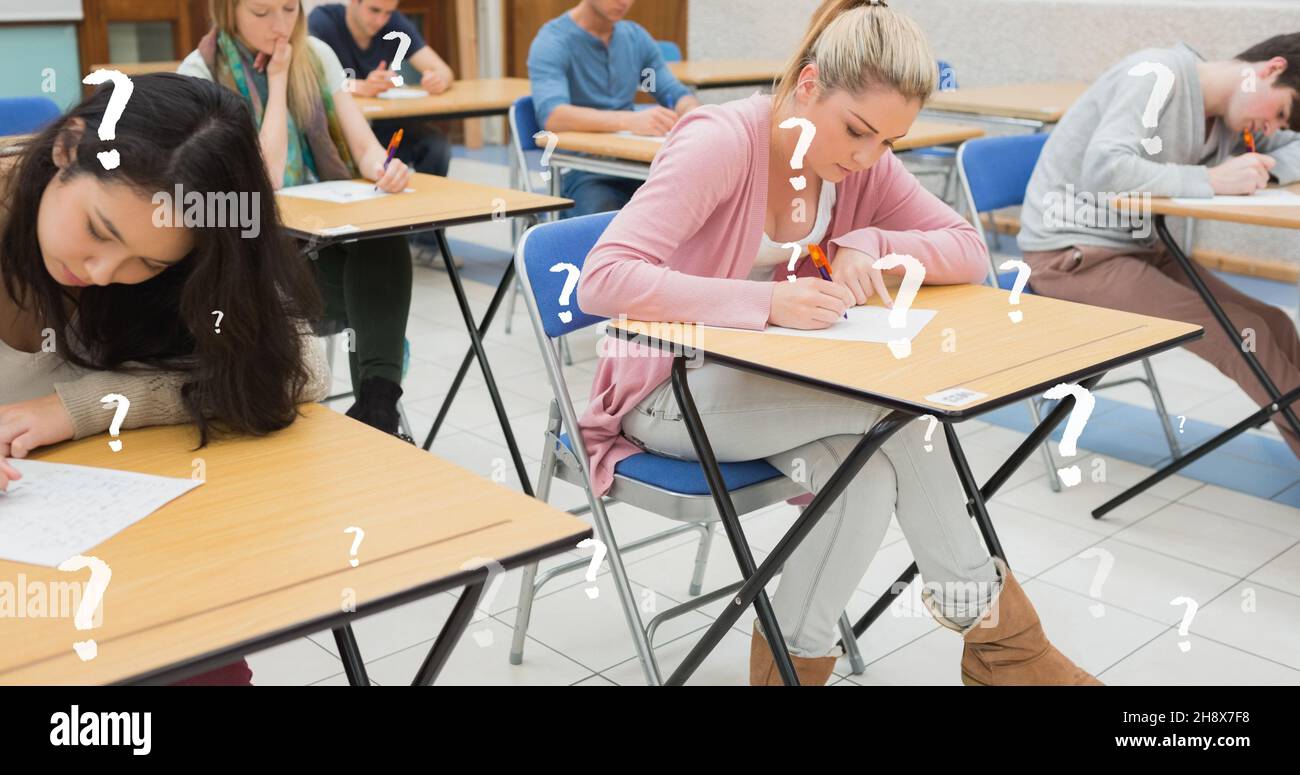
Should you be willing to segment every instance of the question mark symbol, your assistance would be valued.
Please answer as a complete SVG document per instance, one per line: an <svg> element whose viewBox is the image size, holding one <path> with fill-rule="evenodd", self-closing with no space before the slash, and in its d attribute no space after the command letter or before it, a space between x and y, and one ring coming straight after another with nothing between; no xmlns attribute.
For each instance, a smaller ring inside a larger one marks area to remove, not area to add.
<svg viewBox="0 0 1300 775"><path fill-rule="evenodd" d="M799 259L803 250L802 246L796 243L788 243L781 244L781 249L788 249L793 252L787 266L787 280L792 283L796 281L795 266Z"/></svg>
<svg viewBox="0 0 1300 775"><path fill-rule="evenodd" d="M1092 598L1100 600L1103 585L1114 565L1114 556L1106 549L1099 547L1090 547L1079 554L1077 558L1084 559L1099 558L1098 570L1091 584L1089 593ZM1102 602L1088 606L1093 618L1100 618L1104 616L1105 608Z"/></svg>
<svg viewBox="0 0 1300 775"><path fill-rule="evenodd" d="M82 599L74 616L76 630L87 630L93 627L93 615L100 605L112 576L111 568L97 557L77 555L62 562L57 568L62 571L74 571L90 568L91 576ZM97 643L93 638L73 643L73 648L82 661L88 661L97 657Z"/></svg>
<svg viewBox="0 0 1300 775"><path fill-rule="evenodd" d="M476 556L461 565L461 570L471 570L481 567L488 567L488 574L484 584L485 590L482 594L476 607L471 621L478 622L488 617L493 600L505 582L505 568L498 562L490 558ZM473 633L474 638L480 648L490 647L494 641L494 635L491 629L486 627Z"/></svg>
<svg viewBox="0 0 1300 775"><path fill-rule="evenodd" d="M1017 275L1009 299L1010 304L1014 306L1020 304L1020 297L1030 278L1032 270L1030 266L1021 260L1008 260L999 265L999 270L1006 271L1017 268ZM1019 310L1013 310L1007 313L1012 323L1020 323L1023 319L1023 312Z"/></svg>
<svg viewBox="0 0 1300 775"><path fill-rule="evenodd" d="M1187 419L1186 416L1179 415L1179 434L1183 433L1183 428Z"/></svg>
<svg viewBox="0 0 1300 775"><path fill-rule="evenodd" d="M99 69L82 79L84 84L96 86L110 80L113 82L113 91L98 130L99 140L106 142L116 138L116 126L134 90L134 86L129 77L117 70ZM97 153L97 158L105 170L112 170L120 166L120 155L116 148L108 151Z"/></svg>
<svg viewBox="0 0 1300 775"><path fill-rule="evenodd" d="M924 448L927 453L933 451L933 445L930 443L934 432L939 424L938 419L932 415L923 415L921 419L929 419L930 423L924 437L925 443Z"/></svg>
<svg viewBox="0 0 1300 775"><path fill-rule="evenodd" d="M1067 396L1074 396L1076 403L1068 420L1059 449L1062 456L1071 457L1077 454L1077 441L1095 406L1095 399L1089 390L1078 385L1060 383L1044 393L1044 398L1051 400L1061 399ZM1076 486L1081 480L1081 470L1075 465L1056 470L1066 488Z"/></svg>
<svg viewBox="0 0 1300 775"><path fill-rule="evenodd" d="M548 168L550 158L558 142L558 134L548 131L540 131L534 134L533 139L535 143L545 140L545 148L542 155L541 164L544 169L541 171L540 175L543 181L550 181L552 173Z"/></svg>
<svg viewBox="0 0 1300 775"><path fill-rule="evenodd" d="M392 31L383 36L384 40L398 39L399 41L397 53L392 63L392 69L395 73L400 71L404 59L411 44L411 40L408 34L398 31ZM394 86L401 87L404 85L404 79L399 73L390 78Z"/></svg>
<svg viewBox="0 0 1300 775"><path fill-rule="evenodd" d="M909 255L889 254L875 261L872 267L883 271L901 266L905 266L905 276L900 288L894 297L894 304L889 313L889 324L891 328L906 328L906 316L926 275L926 269L918 260ZM911 355L911 341L906 338L888 341L888 346L897 360Z"/></svg>
<svg viewBox="0 0 1300 775"><path fill-rule="evenodd" d="M1179 629L1179 634L1184 637L1188 635L1191 623L1199 608L1198 604L1194 599L1184 596L1179 596L1170 601L1170 605L1187 605ZM1181 641L1177 644L1183 653L1190 651L1192 645L1190 641Z"/></svg>
<svg viewBox="0 0 1300 775"><path fill-rule="evenodd" d="M1155 74L1156 78L1154 88L1147 102L1142 118L1142 125L1149 129L1157 129L1159 113L1172 91L1175 81L1175 75L1169 67L1163 64L1148 61L1137 65L1128 71L1128 75L1139 77ZM1141 145L1148 155L1155 155L1160 153L1163 147L1161 138L1157 135L1141 139Z"/></svg>
<svg viewBox="0 0 1300 775"><path fill-rule="evenodd" d="M112 438L109 442L110 449L114 452L120 452L122 448L122 443L118 438L121 426L126 416L130 406L130 400L119 394L109 394L101 398L101 403L106 405L117 401L116 410L109 429Z"/></svg>
<svg viewBox="0 0 1300 775"><path fill-rule="evenodd" d="M577 548L584 548L588 546L595 546L592 559L584 578L589 582L595 582L598 569L603 562L608 550L605 544L597 539L586 538L577 544ZM590 600L598 599L599 594L599 587L587 587L585 591Z"/></svg>
<svg viewBox="0 0 1300 775"><path fill-rule="evenodd" d="M802 170L804 157L816 134L816 126L807 119L798 117L791 117L779 124L779 128L783 129L800 128L800 136L790 162L792 169ZM800 176L788 178L795 191L802 191L807 185L806 177Z"/></svg>
<svg viewBox="0 0 1300 775"><path fill-rule="evenodd" d="M576 287L580 274L580 269L573 264L565 262L556 264L550 267L549 272L568 272L558 301L561 306L568 306L573 291ZM568 310L557 312L560 321L567 324L573 320L572 312Z"/></svg>
<svg viewBox="0 0 1300 775"><path fill-rule="evenodd" d="M355 533L350 552L351 557L350 562L351 567L356 567L360 564L356 557L360 545L365 536L365 532L362 528L354 526L349 526L342 531L345 533Z"/></svg>
<svg viewBox="0 0 1300 775"><path fill-rule="evenodd" d="M225 313L219 310L215 310L210 313L216 316L217 318L215 322L214 332L217 334L221 334L220 325Z"/></svg>

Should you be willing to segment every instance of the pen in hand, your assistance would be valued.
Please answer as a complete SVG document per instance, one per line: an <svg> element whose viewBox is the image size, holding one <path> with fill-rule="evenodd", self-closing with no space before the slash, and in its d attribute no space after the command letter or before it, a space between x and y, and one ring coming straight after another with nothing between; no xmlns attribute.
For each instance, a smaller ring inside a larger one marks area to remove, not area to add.
<svg viewBox="0 0 1300 775"><path fill-rule="evenodd" d="M381 168L381 176L386 169L393 158L398 147L403 137L404 130L400 128L392 135L387 150L386 158ZM375 190L380 190L376 181Z"/></svg>
<svg viewBox="0 0 1300 775"><path fill-rule="evenodd" d="M823 279L829 282L833 282L831 274L831 267L824 253L817 244L813 243L808 246L811 258L815 266ZM848 321L847 312L844 312L843 318Z"/></svg>

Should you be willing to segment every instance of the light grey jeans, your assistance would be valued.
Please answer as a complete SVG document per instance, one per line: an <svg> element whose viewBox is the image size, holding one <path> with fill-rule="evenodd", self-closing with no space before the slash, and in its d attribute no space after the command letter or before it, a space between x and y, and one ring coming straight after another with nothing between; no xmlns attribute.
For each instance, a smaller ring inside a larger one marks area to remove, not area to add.
<svg viewBox="0 0 1300 775"><path fill-rule="evenodd" d="M943 586L997 589L997 571L964 507L966 499L952 464L941 428L931 436L932 452L924 451L928 419L900 428L866 464L785 563L773 605L790 653L804 657L826 656L835 645L837 619L868 568L895 513L925 582L945 611L963 619L978 615L988 596L965 606L941 599ZM763 458L814 493L820 490L866 432L888 412L882 407L712 363L688 371L688 384L718 461L733 462ZM698 459L668 380L622 419L623 433L636 444L658 454L688 460Z"/></svg>

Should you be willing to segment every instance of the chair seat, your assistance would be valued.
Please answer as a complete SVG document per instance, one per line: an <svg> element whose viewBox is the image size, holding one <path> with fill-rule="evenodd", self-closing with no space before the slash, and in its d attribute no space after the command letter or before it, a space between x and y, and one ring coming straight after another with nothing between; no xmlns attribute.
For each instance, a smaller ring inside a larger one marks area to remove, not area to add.
<svg viewBox="0 0 1300 775"><path fill-rule="evenodd" d="M616 474L641 483L684 495L709 495L710 491L702 467L698 462L678 460L646 452L640 452L621 460L615 467ZM719 463L725 484L731 492L782 476L781 472L765 460L756 460L736 463ZM572 446L568 434L561 434L560 440L572 452Z"/></svg>
<svg viewBox="0 0 1300 775"><path fill-rule="evenodd" d="M944 146L929 147L916 149L905 153L915 156L924 157L944 158L948 159L955 158L956 150L952 148Z"/></svg>
<svg viewBox="0 0 1300 775"><path fill-rule="evenodd" d="M1013 290L1018 276L1018 271L1013 270L998 273L998 287L1003 290ZM1034 295L1030 280L1022 289L1022 293Z"/></svg>

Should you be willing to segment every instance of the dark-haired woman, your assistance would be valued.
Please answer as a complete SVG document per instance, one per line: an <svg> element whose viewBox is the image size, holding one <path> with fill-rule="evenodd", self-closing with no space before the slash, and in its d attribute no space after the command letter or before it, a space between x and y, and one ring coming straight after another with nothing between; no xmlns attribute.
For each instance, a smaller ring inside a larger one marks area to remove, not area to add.
<svg viewBox="0 0 1300 775"><path fill-rule="evenodd" d="M97 131L114 87L102 87L34 139L0 187L0 491L20 475L3 458L22 457L35 448L107 431L111 417L99 401L107 393L120 393L132 401L123 428L193 422L204 445L213 433L265 434L292 424L298 403L323 399L330 384L323 354L308 325L318 315L319 299L306 263L295 260L278 224L271 184L256 144L256 131L242 102L226 90L179 75L137 76L131 104L118 121L115 141L100 142ZM159 192L197 194L237 192L258 220L256 238L242 238L240 223L159 226ZM201 683L249 683L251 673L242 661L190 680ZM120 166L107 171L96 156L111 147L120 154ZM212 310L224 312L220 335L214 331Z"/></svg>
<svg viewBox="0 0 1300 775"><path fill-rule="evenodd" d="M323 181L364 177L388 193L402 192L410 180L410 169L397 158L385 166L386 149L381 146L345 86L344 72L335 53L323 42L307 36L305 15L300 2L277 0L211 0L210 11L215 26L178 68L182 74L215 81L240 96L249 106L260 129L260 145L275 188ZM341 321L355 332L355 347L349 356L352 384L359 397L347 415L390 433L396 433L405 335L411 298L412 272L409 245L403 236L341 244L320 251L314 264L325 301L327 319Z"/></svg>

